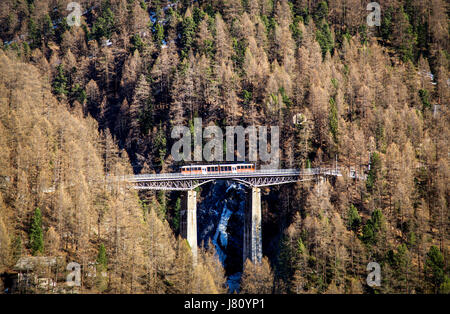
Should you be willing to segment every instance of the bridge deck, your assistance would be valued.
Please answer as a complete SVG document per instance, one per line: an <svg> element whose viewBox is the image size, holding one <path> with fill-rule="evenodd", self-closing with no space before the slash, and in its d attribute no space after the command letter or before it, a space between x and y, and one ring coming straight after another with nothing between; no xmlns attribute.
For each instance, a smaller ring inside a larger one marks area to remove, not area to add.
<svg viewBox="0 0 450 314"><path fill-rule="evenodd" d="M145 174L129 176L125 176L121 179L131 182L148 181L184 180L207 179L221 179L251 177L273 177L277 176L281 177L286 176L297 176L320 175L342 176L341 175L340 171L333 168L309 168L305 169L280 169L260 170L256 170L253 172L229 173L194 174L169 173L159 174Z"/></svg>
<svg viewBox="0 0 450 314"><path fill-rule="evenodd" d="M125 181L132 185L134 189L147 190L182 190L186 191L215 180L225 179L233 180L251 187L259 187L270 186L309 180L319 176L343 176L339 168L307 168L305 169L279 169L257 170L252 172L230 173L187 174L175 173L149 174L134 175L109 178L115 181ZM365 175L359 175L354 171L350 169L348 176L355 179L361 179L365 180Z"/></svg>

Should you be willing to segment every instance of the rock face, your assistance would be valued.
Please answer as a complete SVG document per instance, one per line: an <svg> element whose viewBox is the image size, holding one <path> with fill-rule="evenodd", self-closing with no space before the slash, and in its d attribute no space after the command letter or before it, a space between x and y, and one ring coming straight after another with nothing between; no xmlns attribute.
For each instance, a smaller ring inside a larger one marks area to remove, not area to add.
<svg viewBox="0 0 450 314"><path fill-rule="evenodd" d="M202 201L198 203L197 221L198 225L198 241L201 246L203 241L206 246L210 238L221 261L224 266L228 280L230 292L239 290L239 283L243 266L242 260L243 252L244 219L245 207L245 187L232 181L227 181L217 181L213 184L206 186L203 190L201 197Z"/></svg>

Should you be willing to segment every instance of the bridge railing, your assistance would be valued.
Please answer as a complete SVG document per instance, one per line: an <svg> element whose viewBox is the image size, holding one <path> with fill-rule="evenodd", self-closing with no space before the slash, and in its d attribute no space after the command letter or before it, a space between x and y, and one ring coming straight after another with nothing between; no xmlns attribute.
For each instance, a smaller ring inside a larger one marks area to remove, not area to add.
<svg viewBox="0 0 450 314"><path fill-rule="evenodd" d="M219 179L252 177L287 176L315 176L319 175L332 176L342 176L341 167L330 167L322 168L316 167L318 168L292 169L262 169L251 172L229 173L231 172L223 173L193 174L182 174L178 172L173 173L147 174L116 176L107 177L107 181L114 182L126 181L131 183L134 182L136 183L148 181L176 181L204 179ZM359 173L353 169L343 168L347 172L348 170L347 176L354 179L362 180L366 180L367 175L363 173Z"/></svg>
<svg viewBox="0 0 450 314"><path fill-rule="evenodd" d="M153 180L158 179L162 180L165 179L174 179L193 178L223 177L231 177L256 176L279 175L317 175L321 174L332 175L340 175L340 171L339 168L307 168L303 169L264 169L256 170L252 172L239 172L237 173L225 172L201 174L184 174L178 173L150 174L145 174L125 176L120 177L120 180L133 181Z"/></svg>

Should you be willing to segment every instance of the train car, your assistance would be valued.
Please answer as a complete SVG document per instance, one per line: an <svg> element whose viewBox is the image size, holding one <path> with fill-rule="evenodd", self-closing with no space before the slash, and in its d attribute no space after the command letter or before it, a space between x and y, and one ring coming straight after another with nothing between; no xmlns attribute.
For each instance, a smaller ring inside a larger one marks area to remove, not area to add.
<svg viewBox="0 0 450 314"><path fill-rule="evenodd" d="M255 165L253 164L238 164L236 167L236 171L237 173L246 172L254 172L255 170Z"/></svg>
<svg viewBox="0 0 450 314"><path fill-rule="evenodd" d="M238 173L255 172L255 165L253 164L241 163L243 164L234 164L212 165L197 165L183 166L180 168L181 174L187 175L192 174L207 174L230 173Z"/></svg>

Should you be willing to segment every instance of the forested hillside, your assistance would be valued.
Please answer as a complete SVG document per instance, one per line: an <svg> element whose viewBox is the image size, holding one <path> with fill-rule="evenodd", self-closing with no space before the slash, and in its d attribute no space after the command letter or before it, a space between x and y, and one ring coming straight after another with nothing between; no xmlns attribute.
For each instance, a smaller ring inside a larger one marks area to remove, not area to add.
<svg viewBox="0 0 450 314"><path fill-rule="evenodd" d="M82 290L88 292L133 293L216 293L225 291L222 266L215 258L212 251L202 252L197 268L193 268L192 257L187 243L180 238L175 238L166 221L160 219L153 208L142 207L136 194L123 186L107 184L105 174L118 175L131 173L127 153L119 150L108 132L98 134L98 123L90 117L85 119L81 110L71 109L56 100L51 94L51 88L35 67L21 62L0 52L0 95L1 168L0 187L0 271L11 269L20 256L32 255L63 256L68 262L75 261L87 269L88 263L97 262L95 279L84 276ZM59 280L65 281L65 262L57 271L56 275ZM46 274L44 267L41 276L54 278L55 274Z"/></svg>
<svg viewBox="0 0 450 314"><path fill-rule="evenodd" d="M175 125L191 126L195 117L201 117L205 125L276 125L280 127L281 168L333 165L364 171L370 163L366 182L344 177L322 183L298 183L263 191L263 252L266 257L261 265L244 264L241 293L449 293L449 137L450 55L448 3L444 0L380 0L381 26L367 26L367 0L235 0L215 1L81 0L81 26L69 26L67 0L1 0L0 5L0 161L0 272L10 270L21 255L60 256L86 264L97 260L97 278L84 280L84 292L226 293L225 273L212 248L201 251L198 265L193 265L187 243L179 237L179 193L132 192L124 187L105 184L107 175L177 171L182 163L173 161L171 131ZM374 261L382 266L382 287L371 288L366 285L367 263Z"/></svg>

